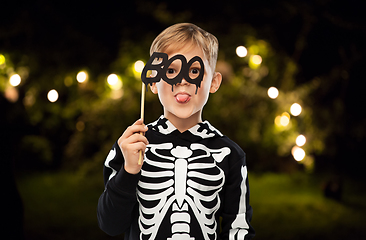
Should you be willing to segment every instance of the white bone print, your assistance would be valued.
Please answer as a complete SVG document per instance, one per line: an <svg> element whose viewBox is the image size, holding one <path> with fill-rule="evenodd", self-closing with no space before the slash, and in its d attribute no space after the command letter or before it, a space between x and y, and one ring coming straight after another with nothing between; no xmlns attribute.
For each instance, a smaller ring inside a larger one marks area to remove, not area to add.
<svg viewBox="0 0 366 240"><path fill-rule="evenodd" d="M159 228L166 215L167 211L171 211L170 221L171 225L171 237L166 238L169 240L182 239L192 240L195 238L190 235L190 225L193 215L189 215L189 208L197 220L202 231L203 239L216 239L216 231L217 225L215 221L215 213L218 209L220 205L219 192L224 184L225 178L223 171L215 164L222 161L230 152L230 149L226 147L219 149L210 149L201 144L193 144L188 147L180 146L173 148L173 144L169 143L163 144L150 144L147 149L137 193L140 207L139 225L141 232L140 239L155 239Z"/></svg>

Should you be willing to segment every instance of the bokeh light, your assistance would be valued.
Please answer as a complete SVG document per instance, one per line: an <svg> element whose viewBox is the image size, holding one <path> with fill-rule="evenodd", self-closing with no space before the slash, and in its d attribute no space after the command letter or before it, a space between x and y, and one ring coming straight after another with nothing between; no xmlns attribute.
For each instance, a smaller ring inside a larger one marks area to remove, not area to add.
<svg viewBox="0 0 366 240"><path fill-rule="evenodd" d="M59 96L58 92L54 89L53 89L49 91L47 95L48 100L51 102L55 102L57 101Z"/></svg>
<svg viewBox="0 0 366 240"><path fill-rule="evenodd" d="M285 112L283 114L276 117L275 120L275 124L279 127L285 127L289 125L290 121L290 117L289 113Z"/></svg>
<svg viewBox="0 0 366 240"><path fill-rule="evenodd" d="M262 62L262 57L258 55L252 55L251 57L250 55L249 63L248 63L250 68L255 69L257 69L260 65Z"/></svg>
<svg viewBox="0 0 366 240"><path fill-rule="evenodd" d="M14 87L18 86L21 82L21 77L17 74L15 74L11 76L9 80L10 84Z"/></svg>
<svg viewBox="0 0 366 240"><path fill-rule="evenodd" d="M107 77L107 81L110 87L115 90L121 89L123 84L121 79L115 74L111 74Z"/></svg>
<svg viewBox="0 0 366 240"><path fill-rule="evenodd" d="M240 58L247 56L248 51L247 50L244 46L239 46L236 48L236 52L237 56L242 57Z"/></svg>
<svg viewBox="0 0 366 240"><path fill-rule="evenodd" d="M258 45L251 45L248 50L250 54L254 55L258 54L260 49Z"/></svg>
<svg viewBox="0 0 366 240"><path fill-rule="evenodd" d="M275 87L270 87L267 92L268 96L272 99L276 99L278 97L279 93L278 89Z"/></svg>
<svg viewBox="0 0 366 240"><path fill-rule="evenodd" d="M305 151L301 148L297 146L294 146L291 151L291 152L293 156L296 161L300 161L304 159L306 155Z"/></svg>
<svg viewBox="0 0 366 240"><path fill-rule="evenodd" d="M297 116L300 115L301 111L302 113L302 108L300 104L296 103L295 103L291 105L290 111L293 116Z"/></svg>
<svg viewBox="0 0 366 240"><path fill-rule="evenodd" d="M15 88L10 86L8 87L7 87L4 93L5 98L9 101L14 103L15 102L18 100L19 96L18 90Z"/></svg>
<svg viewBox="0 0 366 240"><path fill-rule="evenodd" d="M4 55L0 54L0 65L1 65L5 64L6 60Z"/></svg>
<svg viewBox="0 0 366 240"><path fill-rule="evenodd" d="M66 78L65 76L64 82L65 86L70 87L73 83L73 78L69 76L67 76Z"/></svg>
<svg viewBox="0 0 366 240"><path fill-rule="evenodd" d="M87 72L83 71L81 71L77 74L76 78L79 83L83 83L83 82L87 81L88 77L88 76Z"/></svg>
<svg viewBox="0 0 366 240"><path fill-rule="evenodd" d="M76 124L76 129L80 132L82 132L85 128L85 123L82 121L78 121Z"/></svg>
<svg viewBox="0 0 366 240"><path fill-rule="evenodd" d="M107 81L109 85L115 85L118 81L118 76L115 74L111 74L107 77Z"/></svg>
<svg viewBox="0 0 366 240"><path fill-rule="evenodd" d="M251 61L255 64L258 65L262 63L262 57L259 55L254 55L251 57Z"/></svg>
<svg viewBox="0 0 366 240"><path fill-rule="evenodd" d="M134 68L136 72L141 73L143 71L144 65L145 65L143 61L139 60L134 63Z"/></svg>
<svg viewBox="0 0 366 240"><path fill-rule="evenodd" d="M288 125L290 121L290 117L288 113L286 112L282 114L280 119L280 123L282 126L286 126Z"/></svg>
<svg viewBox="0 0 366 240"><path fill-rule="evenodd" d="M299 135L296 139L296 143L299 147L303 146L306 142L306 137L303 135Z"/></svg>

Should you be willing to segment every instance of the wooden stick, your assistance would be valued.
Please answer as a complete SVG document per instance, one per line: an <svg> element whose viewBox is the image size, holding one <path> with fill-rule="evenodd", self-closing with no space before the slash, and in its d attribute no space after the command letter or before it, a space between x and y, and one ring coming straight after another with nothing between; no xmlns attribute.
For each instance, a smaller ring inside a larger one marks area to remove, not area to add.
<svg viewBox="0 0 366 240"><path fill-rule="evenodd" d="M145 82L142 82L141 97L141 108L140 117L144 122L144 109L145 97L146 87L144 83ZM142 165L143 155L142 151L140 149L139 154L139 156L138 165ZM139 133L142 135L143 135L143 132Z"/></svg>

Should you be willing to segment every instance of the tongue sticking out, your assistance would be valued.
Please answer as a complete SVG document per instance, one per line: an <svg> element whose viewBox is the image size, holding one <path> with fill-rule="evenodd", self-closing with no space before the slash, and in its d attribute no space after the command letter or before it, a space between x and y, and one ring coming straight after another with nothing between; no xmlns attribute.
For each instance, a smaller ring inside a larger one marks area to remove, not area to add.
<svg viewBox="0 0 366 240"><path fill-rule="evenodd" d="M177 102L181 103L185 103L189 101L190 99L190 95L186 94L182 93L184 94L177 94L175 97Z"/></svg>

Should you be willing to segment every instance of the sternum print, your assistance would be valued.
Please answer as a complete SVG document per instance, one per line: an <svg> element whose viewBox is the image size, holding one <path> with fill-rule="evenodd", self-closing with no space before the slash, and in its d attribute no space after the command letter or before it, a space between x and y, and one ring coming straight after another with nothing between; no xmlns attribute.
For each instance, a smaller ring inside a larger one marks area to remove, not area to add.
<svg viewBox="0 0 366 240"><path fill-rule="evenodd" d="M167 240L184 239L194 240L189 236L190 230L189 223L190 225L190 216L187 211L188 211L188 205L184 202L186 195L187 170L187 164L188 166L187 160L183 159L176 159L175 164L174 170L175 194L177 203L173 203L173 213L170 220L172 225L171 229L172 233L172 237Z"/></svg>
<svg viewBox="0 0 366 240"><path fill-rule="evenodd" d="M178 207L181 208L186 194L187 171L187 161L184 159L177 159L175 162L174 174L175 190L176 199L178 204Z"/></svg>
<svg viewBox="0 0 366 240"><path fill-rule="evenodd" d="M178 146L174 148L170 142L163 144L149 144L146 152L145 159L137 191L138 195L140 216L138 221L141 232L140 239L159 239L157 235L163 221L167 217L166 214L171 211L171 215L169 217L171 230L168 236L167 240L173 240L177 239L186 240L191 240L195 239L192 235L199 235L206 239L216 239L216 231L217 225L214 216L220 205L219 193L225 180L225 176L223 172L216 164L231 152L228 148L214 149L209 149L201 144L192 144L190 148L186 147ZM196 223L202 232L201 233L191 233L191 221L193 217Z"/></svg>

